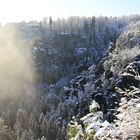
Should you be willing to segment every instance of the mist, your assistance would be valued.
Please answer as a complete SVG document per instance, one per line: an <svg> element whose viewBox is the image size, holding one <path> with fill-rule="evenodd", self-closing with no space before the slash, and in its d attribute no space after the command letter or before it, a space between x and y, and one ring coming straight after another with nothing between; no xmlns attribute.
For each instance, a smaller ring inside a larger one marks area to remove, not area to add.
<svg viewBox="0 0 140 140"><path fill-rule="evenodd" d="M0 90L3 92L0 92L1 93L5 92L8 94L15 94L19 93L21 94L27 91L27 90L31 85L33 81L33 70L31 58L30 47L28 46L23 46L22 42L24 41L20 39L17 36L17 32L16 28L10 27L9 28L3 29L1 30L0 35Z"/></svg>

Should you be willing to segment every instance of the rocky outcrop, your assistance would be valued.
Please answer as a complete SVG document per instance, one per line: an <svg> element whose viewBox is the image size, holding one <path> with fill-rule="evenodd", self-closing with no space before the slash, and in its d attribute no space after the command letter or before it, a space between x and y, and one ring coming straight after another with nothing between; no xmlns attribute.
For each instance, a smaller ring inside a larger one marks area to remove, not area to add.
<svg viewBox="0 0 140 140"><path fill-rule="evenodd" d="M119 74L115 74L109 69L105 71L103 64L108 58L108 54L114 50L110 48L110 50L103 58L97 67L93 66L89 68L89 71L74 79L70 83L71 89L76 91L73 95L77 97L77 102L75 108L75 117L69 125L68 130L69 139L78 140L89 140L110 139L110 140L114 139L118 140L122 139L125 140L129 139L133 140L140 139L140 117L139 115L140 107L139 103L140 99L140 57L139 55L133 58L130 63L127 64ZM84 102L82 107L80 108L79 103L80 105L79 98ZM75 128L76 132L73 134L75 131L71 131L72 128ZM82 96L80 96L79 91L82 91Z"/></svg>

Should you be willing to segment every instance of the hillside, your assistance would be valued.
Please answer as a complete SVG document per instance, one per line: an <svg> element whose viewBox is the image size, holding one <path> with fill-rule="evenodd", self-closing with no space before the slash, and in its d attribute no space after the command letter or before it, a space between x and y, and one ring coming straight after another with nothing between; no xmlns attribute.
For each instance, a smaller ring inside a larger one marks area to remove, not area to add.
<svg viewBox="0 0 140 140"><path fill-rule="evenodd" d="M80 139L85 140L83 139L90 140L106 139L113 140L111 139L120 140L120 139L127 140L129 139L134 140L140 140L140 133L139 120L140 122L139 113L140 110L139 105L139 100L140 89L139 85L140 81L139 77L140 71L140 56L139 43L138 41L134 44L130 46L130 43L132 43L132 39L139 38L139 22L134 25L129 27L117 40L116 46L110 48L108 52L102 59L100 63L94 68L90 67L88 72L86 78L94 75L91 80L90 80L84 85L85 89L85 92L89 102L85 103L86 107L84 107L86 110L89 109L85 115L79 117L78 113L72 120L69 124L68 132L70 139L78 140Z"/></svg>
<svg viewBox="0 0 140 140"><path fill-rule="evenodd" d="M140 107L139 103L140 61L140 40L139 42L140 29L139 16L132 16L128 17L111 18L103 17L91 17L87 18L83 17L71 17L66 20L59 19L49 24L46 19L40 22L32 21L27 23L23 22L19 23L10 23L0 27L0 46L1 50L0 69L0 140L86 140L121 139L125 140L130 139L140 139L139 126L139 113Z"/></svg>

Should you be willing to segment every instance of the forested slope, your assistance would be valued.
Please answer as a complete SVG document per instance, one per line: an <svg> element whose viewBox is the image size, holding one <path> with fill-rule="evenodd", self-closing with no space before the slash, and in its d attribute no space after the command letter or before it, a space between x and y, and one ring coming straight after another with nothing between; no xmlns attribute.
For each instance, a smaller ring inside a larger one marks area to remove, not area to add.
<svg viewBox="0 0 140 140"><path fill-rule="evenodd" d="M132 16L130 17L111 18L103 17L91 17L87 18L73 17L66 19L59 19L56 21L48 22L46 18L42 22L16 23L10 23L0 28L0 46L4 52L0 61L5 65L0 65L0 85L0 140L45 140L90 139L97 138L101 140L104 136L111 139L116 138L120 138L125 139L128 135L124 135L129 132L131 139L133 134L130 128L123 132L119 130L128 125L125 121L130 118L129 122L134 124L134 138L138 137L136 129L139 130L138 126L139 92L139 57L135 57L139 54L139 22L140 16ZM127 117L127 109L131 103L130 110L135 121L133 122L131 117ZM128 27L129 23L132 26ZM121 121L122 114L123 116Z"/></svg>

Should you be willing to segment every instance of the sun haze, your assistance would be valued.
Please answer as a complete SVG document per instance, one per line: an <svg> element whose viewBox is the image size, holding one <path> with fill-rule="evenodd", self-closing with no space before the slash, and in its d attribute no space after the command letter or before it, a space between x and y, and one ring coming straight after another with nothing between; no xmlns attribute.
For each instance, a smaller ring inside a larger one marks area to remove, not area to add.
<svg viewBox="0 0 140 140"><path fill-rule="evenodd" d="M77 16L93 16L91 15L98 16L102 15L105 16L118 16L123 15L138 14L140 13L139 4L140 6L140 1L138 0L10 0L12 1L6 0L0 0L0 21L1 23L12 22L17 22L25 20L25 21L34 20L42 20L43 17L51 16L54 18L60 17Z"/></svg>

